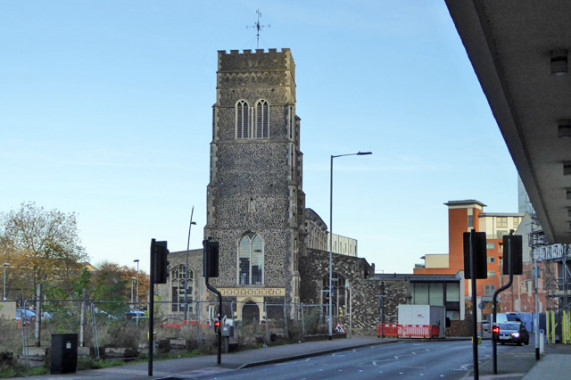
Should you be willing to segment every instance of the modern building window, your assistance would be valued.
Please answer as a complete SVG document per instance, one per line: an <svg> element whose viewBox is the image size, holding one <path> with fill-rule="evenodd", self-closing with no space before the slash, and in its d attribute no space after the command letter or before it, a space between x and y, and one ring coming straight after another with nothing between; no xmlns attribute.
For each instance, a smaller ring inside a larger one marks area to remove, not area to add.
<svg viewBox="0 0 571 380"><path fill-rule="evenodd" d="M485 296L492 296L496 289L496 286L494 285L485 285Z"/></svg>
<svg viewBox="0 0 571 380"><path fill-rule="evenodd" d="M491 250L495 248L495 243L493 242L489 242L487 243L486 244L486 249Z"/></svg>
<svg viewBox="0 0 571 380"><path fill-rule="evenodd" d="M247 231L242 237L239 243L238 272L238 277L239 285L263 285L264 250L264 246L263 241L259 235L251 231Z"/></svg>
<svg viewBox="0 0 571 380"><path fill-rule="evenodd" d="M244 100L239 100L236 104L236 139L246 139L250 137L250 112L248 103Z"/></svg>
<svg viewBox="0 0 571 380"><path fill-rule="evenodd" d="M446 283L446 302L459 302L460 300L460 291L459 284L457 283Z"/></svg>
<svg viewBox="0 0 571 380"><path fill-rule="evenodd" d="M495 257L489 256L491 257L487 257L487 262L490 263L495 263Z"/></svg>
<svg viewBox="0 0 571 380"><path fill-rule="evenodd" d="M487 277L489 278L496 277L496 271L488 271L487 273Z"/></svg>
<svg viewBox="0 0 571 380"><path fill-rule="evenodd" d="M179 265L171 270L170 277L171 281L172 297L172 312L185 311L185 285L186 267L183 265ZM187 298L187 303L189 303L189 311L192 311L192 305L193 299L192 295L193 287L193 272L189 270L189 275L186 294Z"/></svg>
<svg viewBox="0 0 571 380"><path fill-rule="evenodd" d="M498 230L497 233L497 238L502 240L504 235L508 235L508 231L506 230Z"/></svg>
<svg viewBox="0 0 571 380"><path fill-rule="evenodd" d="M520 224L522 220L522 218L520 217L514 217L513 220L513 228L516 229L517 229Z"/></svg>
<svg viewBox="0 0 571 380"><path fill-rule="evenodd" d="M269 138L269 104L266 100L262 99L257 101L255 106L256 112L256 133L255 137L259 139L265 139Z"/></svg>
<svg viewBox="0 0 571 380"><path fill-rule="evenodd" d="M467 209L468 223L468 227L469 229L474 227L473 209L472 208L468 208L470 209Z"/></svg>
<svg viewBox="0 0 571 380"><path fill-rule="evenodd" d="M431 283L429 287L429 295L430 305L440 306L444 306L444 284L442 283Z"/></svg>
<svg viewBox="0 0 571 380"><path fill-rule="evenodd" d="M508 228L508 218L506 217L498 217L497 220L497 227L500 228Z"/></svg>

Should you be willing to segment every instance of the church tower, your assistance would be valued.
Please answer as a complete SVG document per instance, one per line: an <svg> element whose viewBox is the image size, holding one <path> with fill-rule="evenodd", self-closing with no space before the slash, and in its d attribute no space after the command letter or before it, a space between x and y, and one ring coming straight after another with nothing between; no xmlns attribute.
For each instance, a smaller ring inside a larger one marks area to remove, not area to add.
<svg viewBox="0 0 571 380"><path fill-rule="evenodd" d="M305 198L302 188L302 154L300 150L300 120L296 115L295 65L290 49L257 50L231 51L218 51L218 60L216 103L213 107L213 131L211 147L210 181L207 194L207 223L204 236L220 243L220 275L213 283L222 293L225 299L237 301L237 318L254 317L265 319L263 303L299 303L299 285L298 258L303 247Z"/></svg>

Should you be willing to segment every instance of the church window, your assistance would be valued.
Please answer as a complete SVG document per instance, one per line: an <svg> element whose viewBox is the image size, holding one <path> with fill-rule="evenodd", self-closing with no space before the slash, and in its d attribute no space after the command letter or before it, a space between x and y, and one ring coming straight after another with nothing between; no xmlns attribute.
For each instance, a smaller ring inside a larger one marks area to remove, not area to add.
<svg viewBox="0 0 571 380"><path fill-rule="evenodd" d="M269 138L269 105L267 101L263 99L256 101L256 133L255 137L259 139L265 139Z"/></svg>
<svg viewBox="0 0 571 380"><path fill-rule="evenodd" d="M263 241L259 235L251 231L249 231L243 235L239 243L239 249L238 276L239 285L263 285L264 250Z"/></svg>
<svg viewBox="0 0 571 380"><path fill-rule="evenodd" d="M236 139L245 139L250 137L249 128L250 130L250 118L249 105L245 100L241 100L236 103Z"/></svg>
<svg viewBox="0 0 571 380"><path fill-rule="evenodd" d="M186 309L185 302L185 295L189 304L189 311L192 311L192 305L193 299L192 295L193 287L193 272L189 270L188 275L189 276L187 285L185 283L186 271L186 267L183 265L179 265L171 270L170 276L172 291L171 295L172 303L172 312L183 311ZM185 292L185 284L187 287L187 291Z"/></svg>

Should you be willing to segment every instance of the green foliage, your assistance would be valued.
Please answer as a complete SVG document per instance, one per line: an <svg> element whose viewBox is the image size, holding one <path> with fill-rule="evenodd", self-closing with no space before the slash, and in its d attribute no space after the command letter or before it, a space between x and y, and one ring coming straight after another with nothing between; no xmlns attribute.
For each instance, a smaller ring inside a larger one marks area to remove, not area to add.
<svg viewBox="0 0 571 380"><path fill-rule="evenodd" d="M11 294L9 289L18 289L23 292L23 298L31 298L36 288L39 283L49 283L71 292L70 285L73 279L77 277L82 267L82 263L89 258L80 244L75 213L68 214L55 210L47 210L32 203L21 203L20 209L6 213L0 214L0 258L11 265L7 280L8 298L15 298L17 294Z"/></svg>
<svg viewBox="0 0 571 380"><path fill-rule="evenodd" d="M24 377L33 376L37 376L44 375L48 373L48 369L45 367L27 368L22 365L17 364L13 365L0 365L0 378Z"/></svg>

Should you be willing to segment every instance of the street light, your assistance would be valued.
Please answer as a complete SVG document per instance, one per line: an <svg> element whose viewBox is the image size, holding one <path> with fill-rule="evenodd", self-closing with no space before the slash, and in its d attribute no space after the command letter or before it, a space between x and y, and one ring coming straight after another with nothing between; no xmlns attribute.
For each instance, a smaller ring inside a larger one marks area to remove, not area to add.
<svg viewBox="0 0 571 380"><path fill-rule="evenodd" d="M355 153L336 155L331 155L330 164L330 223L329 227L330 231L329 242L330 242L329 247L329 309L328 316L329 314L328 329L328 336L329 340L332 340L333 329L332 326L332 270L333 229L332 227L333 223L333 164L334 158L342 157L347 156L352 156L371 155L373 152L359 152Z"/></svg>
<svg viewBox="0 0 571 380"><path fill-rule="evenodd" d="M138 259L136 259L132 261L135 263L136 263L137 267L136 278L136 305L137 311L139 307L138 303L139 305L139 264L140 260Z"/></svg>
<svg viewBox="0 0 571 380"><path fill-rule="evenodd" d="M8 263L4 263L3 266L3 301L6 301L6 271L8 266L10 266L10 264Z"/></svg>
<svg viewBox="0 0 571 380"><path fill-rule="evenodd" d="M184 290L185 300L185 305L184 320L188 322L188 309L189 311L188 302L188 291L189 269L189 252L190 238L192 225L197 225L193 220L194 204L192 207L188 234L186 254L185 280L184 282L185 286L185 292Z"/></svg>

